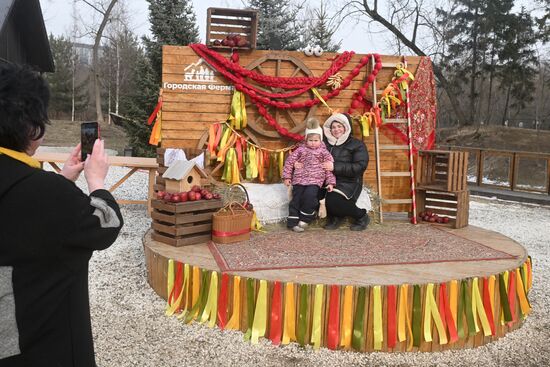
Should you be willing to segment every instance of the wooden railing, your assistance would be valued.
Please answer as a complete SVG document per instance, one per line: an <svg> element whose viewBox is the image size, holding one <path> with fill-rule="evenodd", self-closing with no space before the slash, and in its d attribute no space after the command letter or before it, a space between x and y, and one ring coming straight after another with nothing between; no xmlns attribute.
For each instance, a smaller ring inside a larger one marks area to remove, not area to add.
<svg viewBox="0 0 550 367"><path fill-rule="evenodd" d="M550 195L550 154L516 151L473 148L469 147L438 145L438 149L467 151L469 152L468 173L468 182L473 185L492 187L511 190L546 194Z"/></svg>
<svg viewBox="0 0 550 367"><path fill-rule="evenodd" d="M122 184L138 170L148 170L148 196L147 200L130 200L117 198L117 202L120 204L142 204L147 205L148 211L149 214L151 211L151 204L150 200L153 196L154 192L153 187L155 180L156 172L158 165L155 158L130 157L124 156L109 156L108 161L111 166L117 166L130 168L127 173L108 189L111 193ZM61 170L58 164L66 161L69 155L68 153L41 152L39 151L32 157L38 160L41 164L48 163L58 174Z"/></svg>

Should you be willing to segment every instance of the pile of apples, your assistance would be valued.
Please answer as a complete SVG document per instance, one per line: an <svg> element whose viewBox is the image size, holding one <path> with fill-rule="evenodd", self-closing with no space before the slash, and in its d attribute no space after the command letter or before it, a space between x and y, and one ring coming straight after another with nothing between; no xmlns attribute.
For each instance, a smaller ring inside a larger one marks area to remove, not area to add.
<svg viewBox="0 0 550 367"><path fill-rule="evenodd" d="M220 199L220 195L217 193L213 193L208 190L197 185L194 185L189 192L172 193L168 193L163 191L157 191L157 199L162 200L173 203L202 200Z"/></svg>
<svg viewBox="0 0 550 367"><path fill-rule="evenodd" d="M211 43L215 46L237 47L246 47L250 46L250 42L247 40L238 35L229 35L220 41L221 40L216 40Z"/></svg>
<svg viewBox="0 0 550 367"><path fill-rule="evenodd" d="M434 213L430 211L425 211L427 212L423 212L419 213L419 219L420 219L427 222L445 224L449 222L449 218L447 217L441 217Z"/></svg>

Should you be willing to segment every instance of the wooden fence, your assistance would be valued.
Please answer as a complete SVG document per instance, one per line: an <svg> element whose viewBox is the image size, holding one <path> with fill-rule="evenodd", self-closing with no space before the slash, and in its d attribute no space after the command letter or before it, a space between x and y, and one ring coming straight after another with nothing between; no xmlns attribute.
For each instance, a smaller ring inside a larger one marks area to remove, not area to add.
<svg viewBox="0 0 550 367"><path fill-rule="evenodd" d="M550 154L516 151L488 149L483 149L467 147L439 145L439 149L469 151L468 174L468 182L475 185L519 191L538 193L550 195Z"/></svg>

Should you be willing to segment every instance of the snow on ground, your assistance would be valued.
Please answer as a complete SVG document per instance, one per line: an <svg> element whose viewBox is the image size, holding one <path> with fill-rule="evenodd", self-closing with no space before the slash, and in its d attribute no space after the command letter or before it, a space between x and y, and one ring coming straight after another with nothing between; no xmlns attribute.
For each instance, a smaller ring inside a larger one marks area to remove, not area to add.
<svg viewBox="0 0 550 367"><path fill-rule="evenodd" d="M151 225L144 206L130 205L122 207L125 225L116 243L107 250L95 253L90 264L90 278L91 310L98 366L138 366L142 367L177 366L348 366L382 365L387 366L545 366L550 365L550 298L547 289L550 279L550 207L545 207L477 198L473 198L470 208L470 224L503 233L525 246L533 259L534 276L530 299L533 310L522 327L496 342L471 350L430 353L374 353L366 354L353 352L331 351L325 348L315 352L309 347L303 348L294 343L283 347L275 347L263 338L257 346L243 341L243 333L222 330L195 323L186 325L173 318L164 316L165 302L152 291L147 282L142 242L142 237ZM131 199L142 199L146 197L147 175L139 173L115 191L115 196ZM127 171L122 168L112 166L108 179L113 184Z"/></svg>

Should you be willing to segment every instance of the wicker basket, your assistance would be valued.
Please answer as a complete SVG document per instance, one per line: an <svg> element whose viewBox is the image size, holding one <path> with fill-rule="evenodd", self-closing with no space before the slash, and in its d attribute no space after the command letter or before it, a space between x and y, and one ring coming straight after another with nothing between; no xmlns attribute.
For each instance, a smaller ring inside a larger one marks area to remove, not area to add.
<svg viewBox="0 0 550 367"><path fill-rule="evenodd" d="M217 212L213 214L212 231L212 239L214 242L223 244L239 242L248 240L250 238L252 215L253 217L253 212L247 209L241 204L236 202L232 202L223 207Z"/></svg>

